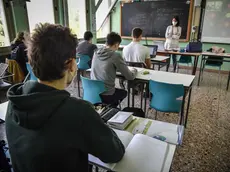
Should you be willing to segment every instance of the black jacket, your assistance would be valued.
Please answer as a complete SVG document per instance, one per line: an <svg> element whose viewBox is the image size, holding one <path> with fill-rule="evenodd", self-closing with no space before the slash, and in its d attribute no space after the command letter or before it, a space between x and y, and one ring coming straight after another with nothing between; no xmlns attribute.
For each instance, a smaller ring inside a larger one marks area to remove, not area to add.
<svg viewBox="0 0 230 172"><path fill-rule="evenodd" d="M108 126L104 124L100 117L89 103L72 97L71 98L69 93L63 90L62 91L33 81L27 81L24 85L20 84L14 86L8 91L7 95L9 99L9 103L6 118L6 133L13 165L14 171L19 172L86 172L88 165L88 153L98 157L103 161L109 163L114 163L119 161L123 157L125 149L123 145L117 136Z"/></svg>
<svg viewBox="0 0 230 172"><path fill-rule="evenodd" d="M26 62L28 62L27 52L26 47L24 43L20 41L17 41L13 44L11 44L11 55L10 59L15 60L16 60L24 74L26 76L28 73L26 66Z"/></svg>

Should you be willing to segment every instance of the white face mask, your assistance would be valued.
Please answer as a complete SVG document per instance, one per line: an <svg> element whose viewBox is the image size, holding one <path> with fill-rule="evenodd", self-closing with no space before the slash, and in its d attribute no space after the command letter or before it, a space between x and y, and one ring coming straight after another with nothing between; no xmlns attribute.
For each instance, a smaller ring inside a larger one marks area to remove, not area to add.
<svg viewBox="0 0 230 172"><path fill-rule="evenodd" d="M172 22L173 26L176 26L177 22L173 21Z"/></svg>

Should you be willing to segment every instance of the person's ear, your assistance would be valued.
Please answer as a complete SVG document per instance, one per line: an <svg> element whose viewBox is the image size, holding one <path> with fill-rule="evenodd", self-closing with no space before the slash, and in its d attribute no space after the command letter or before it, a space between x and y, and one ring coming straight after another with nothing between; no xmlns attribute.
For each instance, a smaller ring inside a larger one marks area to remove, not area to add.
<svg viewBox="0 0 230 172"><path fill-rule="evenodd" d="M71 58L73 59L70 61L69 68L70 73L71 72L75 72L77 69L76 61L75 58Z"/></svg>

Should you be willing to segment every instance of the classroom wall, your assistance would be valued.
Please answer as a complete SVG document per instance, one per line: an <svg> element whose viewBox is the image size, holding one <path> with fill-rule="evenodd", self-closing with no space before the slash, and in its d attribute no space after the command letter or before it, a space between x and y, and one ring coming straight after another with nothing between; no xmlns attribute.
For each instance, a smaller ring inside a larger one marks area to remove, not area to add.
<svg viewBox="0 0 230 172"><path fill-rule="evenodd" d="M112 26L111 31L113 31L119 33L120 33L120 29L121 25L120 26L121 20L120 3L117 3L115 10L113 12L111 17L112 21ZM222 47L226 49L226 52L230 53L230 45L228 44L220 44L204 43L203 46L203 50L206 50L213 46L217 46ZM230 69L230 63L224 63L222 67L222 70L229 71ZM131 40L129 39L123 39L121 44L127 45L126 44L130 43ZM184 43L180 43L181 48L182 47L187 47L185 46L189 43L182 42ZM152 44L153 41L148 41L148 44ZM212 69L216 69L218 68L209 67L208 68ZM197 20L196 13L194 19L195 20ZM198 67L200 66L200 60L199 62ZM198 11L199 10L194 10L194 12ZM196 21L192 22L195 23L196 23ZM145 41L142 42L145 44Z"/></svg>

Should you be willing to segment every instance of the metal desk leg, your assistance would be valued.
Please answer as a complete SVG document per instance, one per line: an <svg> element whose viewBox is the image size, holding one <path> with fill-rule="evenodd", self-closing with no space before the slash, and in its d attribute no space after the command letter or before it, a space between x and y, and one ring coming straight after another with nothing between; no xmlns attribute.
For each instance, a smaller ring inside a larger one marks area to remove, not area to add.
<svg viewBox="0 0 230 172"><path fill-rule="evenodd" d="M144 84L141 84L141 110L143 107L143 96Z"/></svg>
<svg viewBox="0 0 230 172"><path fill-rule="evenodd" d="M183 124L184 116L184 107L186 94L184 93L183 99L182 102L181 111L180 116L181 114L180 118L179 125L182 125Z"/></svg>
<svg viewBox="0 0 230 172"><path fill-rule="evenodd" d="M191 95L192 89L192 85L189 91L188 103L186 113L185 120L185 124L184 125L186 129L187 124L188 116L190 105Z"/></svg>
<svg viewBox="0 0 230 172"><path fill-rule="evenodd" d="M198 57L200 56L194 56L195 60L194 58L194 64L193 68L192 75L196 75L196 73L198 62Z"/></svg>
<svg viewBox="0 0 230 172"><path fill-rule="evenodd" d="M132 107L134 107L134 98L135 94L134 91L135 89L133 84L132 91Z"/></svg>
<svg viewBox="0 0 230 172"><path fill-rule="evenodd" d="M144 107L144 112L146 115L146 109L147 99L147 95L145 96ZM145 88L145 94L147 94L147 85ZM142 94L141 96L143 96ZM147 84L148 84L148 83L147 82Z"/></svg>
<svg viewBox="0 0 230 172"><path fill-rule="evenodd" d="M130 81L127 81L127 88L128 86L127 90L128 88L128 93L127 102L128 108L130 105Z"/></svg>
<svg viewBox="0 0 230 172"><path fill-rule="evenodd" d="M197 86L199 86L200 82L200 79L203 65L204 61L203 60L203 55L202 55L200 67L199 77L198 78L198 82Z"/></svg>
<svg viewBox="0 0 230 172"><path fill-rule="evenodd" d="M167 73L168 72L170 65L170 59L171 58L167 59L167 64L168 62L166 69Z"/></svg>
<svg viewBox="0 0 230 172"><path fill-rule="evenodd" d="M227 89L226 87L227 91L228 91L230 79L230 70L229 72L227 84Z"/></svg>

